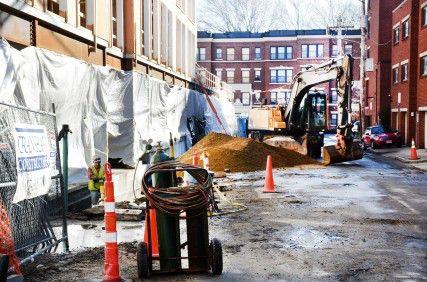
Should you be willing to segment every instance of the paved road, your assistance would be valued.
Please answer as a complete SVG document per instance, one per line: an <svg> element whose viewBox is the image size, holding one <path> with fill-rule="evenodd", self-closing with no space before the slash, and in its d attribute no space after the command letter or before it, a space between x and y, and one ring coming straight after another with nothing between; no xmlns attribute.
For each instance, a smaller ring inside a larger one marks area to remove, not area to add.
<svg viewBox="0 0 427 282"><path fill-rule="evenodd" d="M197 280L255 281L274 280L349 280L357 279L370 280L427 279L426 266L427 240L427 174L413 169L407 169L397 162L368 154L364 159L354 162L312 169L295 169L278 170L274 172L277 191L275 194L262 194L263 172L231 175L220 182L232 190L225 193L228 198L249 206L247 211L214 218L210 220L210 235L221 239L223 243L224 261L224 273L218 277L204 275L152 276L153 280L170 281ZM102 278L102 249L90 251L90 256L78 254L69 259L59 267L55 267L56 259L45 267L30 269L35 280L59 279L68 281L81 279L94 280ZM121 246L120 257L122 277L128 279L136 279L136 258L134 245Z"/></svg>

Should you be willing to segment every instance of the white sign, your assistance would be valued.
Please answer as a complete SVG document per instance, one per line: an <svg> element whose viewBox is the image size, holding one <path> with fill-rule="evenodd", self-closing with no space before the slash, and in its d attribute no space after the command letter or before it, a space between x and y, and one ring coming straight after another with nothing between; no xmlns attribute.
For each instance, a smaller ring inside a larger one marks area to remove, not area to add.
<svg viewBox="0 0 427 282"><path fill-rule="evenodd" d="M50 188L51 184L50 151L50 144L45 126L25 124L15 124L15 132L14 130L15 143L17 175L17 188L13 200L14 203L24 200L47 194Z"/></svg>
<svg viewBox="0 0 427 282"><path fill-rule="evenodd" d="M373 58L369 58L365 59L365 71L369 72L374 70Z"/></svg>

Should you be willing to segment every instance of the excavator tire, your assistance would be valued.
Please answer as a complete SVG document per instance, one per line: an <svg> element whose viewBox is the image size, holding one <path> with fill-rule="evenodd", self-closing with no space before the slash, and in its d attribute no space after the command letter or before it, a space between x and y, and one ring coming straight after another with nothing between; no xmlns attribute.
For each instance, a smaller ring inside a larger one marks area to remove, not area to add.
<svg viewBox="0 0 427 282"><path fill-rule="evenodd" d="M323 149L323 164L326 165L350 161L361 159L363 158L363 148L360 143L361 142L353 142L350 151L346 154L342 151L337 149L335 145L329 146L324 146Z"/></svg>

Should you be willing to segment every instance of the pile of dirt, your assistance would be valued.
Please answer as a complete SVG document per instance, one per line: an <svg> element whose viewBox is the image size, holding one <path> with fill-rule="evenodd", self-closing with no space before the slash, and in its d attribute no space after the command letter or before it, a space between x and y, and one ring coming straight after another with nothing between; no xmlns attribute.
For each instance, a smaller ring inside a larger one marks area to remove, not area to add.
<svg viewBox="0 0 427 282"><path fill-rule="evenodd" d="M271 154L273 161L273 168L280 168L307 165L315 165L320 163L309 157L284 148L275 147L247 138L240 138L218 133L210 133L201 140L178 159L181 161L192 165L193 154L196 149L199 156L205 151L209 158L209 162L211 170L218 171L230 170L232 172L247 172L265 170L267 156ZM201 159L199 165L203 165Z"/></svg>

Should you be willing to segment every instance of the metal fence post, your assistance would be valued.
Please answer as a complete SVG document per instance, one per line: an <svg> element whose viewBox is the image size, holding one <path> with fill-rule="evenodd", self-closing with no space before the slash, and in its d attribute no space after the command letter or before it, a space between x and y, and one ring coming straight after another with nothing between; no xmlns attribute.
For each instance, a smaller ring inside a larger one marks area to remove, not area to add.
<svg viewBox="0 0 427 282"><path fill-rule="evenodd" d="M72 133L67 124L64 124L59 134L59 140L63 139L62 140L63 146L63 163L62 167L63 171L62 176L63 174L62 182L63 180L63 187L62 191L63 201L62 217L63 221L63 227L62 234L63 238L67 238L64 241L65 247L65 251L69 253L69 245L67 225L66 218L66 214L68 210L68 133Z"/></svg>

